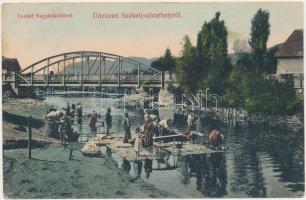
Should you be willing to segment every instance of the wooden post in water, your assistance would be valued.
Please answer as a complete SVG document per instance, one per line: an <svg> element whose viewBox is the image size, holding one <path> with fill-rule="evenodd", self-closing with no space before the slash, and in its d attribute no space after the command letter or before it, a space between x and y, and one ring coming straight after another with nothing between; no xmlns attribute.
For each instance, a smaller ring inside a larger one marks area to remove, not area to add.
<svg viewBox="0 0 306 200"><path fill-rule="evenodd" d="M32 137L31 122L32 116L29 116L28 121L28 158L31 159L31 143Z"/></svg>

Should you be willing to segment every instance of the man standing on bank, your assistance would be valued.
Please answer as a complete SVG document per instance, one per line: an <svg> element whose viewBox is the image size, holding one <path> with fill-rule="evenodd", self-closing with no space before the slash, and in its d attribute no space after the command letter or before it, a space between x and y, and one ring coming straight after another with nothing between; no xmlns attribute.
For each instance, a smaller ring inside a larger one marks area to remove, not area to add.
<svg viewBox="0 0 306 200"><path fill-rule="evenodd" d="M106 132L107 136L109 136L110 132L109 132L112 126L112 119L111 112L111 108L109 108L108 107L107 112L105 116L106 123L107 133Z"/></svg>
<svg viewBox="0 0 306 200"><path fill-rule="evenodd" d="M125 113L125 117L123 123L123 127L125 131L125 134L123 143L128 143L128 142L131 138L131 134L130 130L131 124L131 120L128 114L129 113Z"/></svg>
<svg viewBox="0 0 306 200"><path fill-rule="evenodd" d="M92 134L96 134L97 133L97 129L96 125L97 121L97 114L94 110L91 115L90 124L89 123L90 129Z"/></svg>

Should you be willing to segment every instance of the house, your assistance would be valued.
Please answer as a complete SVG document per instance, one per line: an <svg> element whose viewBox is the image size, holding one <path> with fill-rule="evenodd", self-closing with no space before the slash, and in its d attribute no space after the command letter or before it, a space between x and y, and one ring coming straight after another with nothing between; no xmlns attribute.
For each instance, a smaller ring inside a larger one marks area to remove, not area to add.
<svg viewBox="0 0 306 200"><path fill-rule="evenodd" d="M2 57L2 81L15 81L16 76L17 74L21 69L21 68L17 59L15 58L10 58Z"/></svg>
<svg viewBox="0 0 306 200"><path fill-rule="evenodd" d="M2 57L2 97L13 97L18 95L18 90L16 87L16 80L17 74L21 69L21 68L17 59L15 58L10 58Z"/></svg>
<svg viewBox="0 0 306 200"><path fill-rule="evenodd" d="M304 67L303 58L303 29L298 29L300 30L295 30L283 44L275 54L278 63L277 66L277 78L282 82L284 82L293 86L299 93L303 93L303 87L304 89L303 80L303 65Z"/></svg>

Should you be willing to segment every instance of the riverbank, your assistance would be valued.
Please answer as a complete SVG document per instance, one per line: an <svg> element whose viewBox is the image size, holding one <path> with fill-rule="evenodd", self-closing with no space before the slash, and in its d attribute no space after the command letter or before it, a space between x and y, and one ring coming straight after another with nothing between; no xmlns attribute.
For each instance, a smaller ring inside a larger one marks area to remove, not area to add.
<svg viewBox="0 0 306 200"><path fill-rule="evenodd" d="M33 147L41 147L48 144L53 143L59 143L59 141L55 139L48 137L47 130L47 125L44 120L44 115L48 109L48 105L44 102L32 99L6 98L4 98L2 102L3 124L2 122L3 130L2 128L3 136L3 148L5 149L26 148L27 144L28 134L27 120L30 115L32 116L32 131Z"/></svg>
<svg viewBox="0 0 306 200"><path fill-rule="evenodd" d="M208 116L214 119L219 120L225 122L234 121L243 124L247 124L251 123L256 124L266 124L270 126L285 125L286 125L294 130L300 129L304 127L304 119L302 114L300 115L294 115L290 116L282 115L275 115L253 114L249 114L245 111L243 110L239 110L231 108L220 108L216 111L217 110L212 110L207 113Z"/></svg>
<svg viewBox="0 0 306 200"><path fill-rule="evenodd" d="M31 115L32 115L33 118L39 119L43 119L48 109L48 105L45 102L29 98L3 98L2 103L2 110L13 114L27 117Z"/></svg>
<svg viewBox="0 0 306 200"><path fill-rule="evenodd" d="M69 149L58 145L52 145L47 148L36 149L32 150L32 161L26 158L27 152L25 149L5 150L3 160L4 194L6 198L131 198L160 198L175 197L176 195L161 191L157 189L152 185L138 178L130 176L117 166L115 162L108 158L95 158L85 157L78 151L74 152L73 156L73 160L69 160Z"/></svg>
<svg viewBox="0 0 306 200"><path fill-rule="evenodd" d="M4 197L9 198L127 198L131 197L138 198L163 198L176 196L156 189L153 185L146 183L142 179L130 176L117 166L115 162L108 158L93 158L85 157L78 151L73 152L73 160L69 160L69 149L59 145L59 141L55 139L48 137L47 130L47 124L44 120L44 116L47 110L49 105L43 102L31 99L3 98L3 105L2 109L4 114L3 123L3 175ZM28 134L27 117L31 115L35 124L32 128L33 147L31 160L27 159L27 140ZM52 173L52 176L47 175Z"/></svg>
<svg viewBox="0 0 306 200"><path fill-rule="evenodd" d="M226 124L237 124L244 125L248 126L250 124L254 124L263 125L263 124L271 126L285 125L293 130L304 129L304 117L302 113L295 115L290 116L285 115L251 114L249 114L245 111L240 109L228 108L221 108L223 107L217 109L219 110L209 108L206 112L203 108L200 112L200 110L193 110L194 113L216 120L218 120ZM183 111L185 110L177 110L180 114L187 115L189 110Z"/></svg>

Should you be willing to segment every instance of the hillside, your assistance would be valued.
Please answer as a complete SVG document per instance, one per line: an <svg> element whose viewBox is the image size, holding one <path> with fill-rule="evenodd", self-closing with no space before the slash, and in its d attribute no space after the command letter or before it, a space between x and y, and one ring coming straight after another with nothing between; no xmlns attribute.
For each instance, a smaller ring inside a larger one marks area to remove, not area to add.
<svg viewBox="0 0 306 200"><path fill-rule="evenodd" d="M89 62L84 62L84 74L94 74L96 71L98 74L98 68L99 64L98 59L95 63L94 60L93 58L93 60L89 60ZM150 66L153 61L157 59L156 58L152 58L150 59L143 57L127 57L129 58L144 64L148 66ZM123 71L130 72L131 70L135 69L135 66L131 64L123 64ZM74 72L77 73L81 73L82 69L81 62L74 64ZM113 64L113 61L106 61L106 70L105 68L106 74L110 70ZM73 73L73 68L72 64L68 64L66 68L66 73ZM92 65L93 65L91 71L89 70ZM89 68L88 66L89 64ZM116 71L115 69L114 71Z"/></svg>

